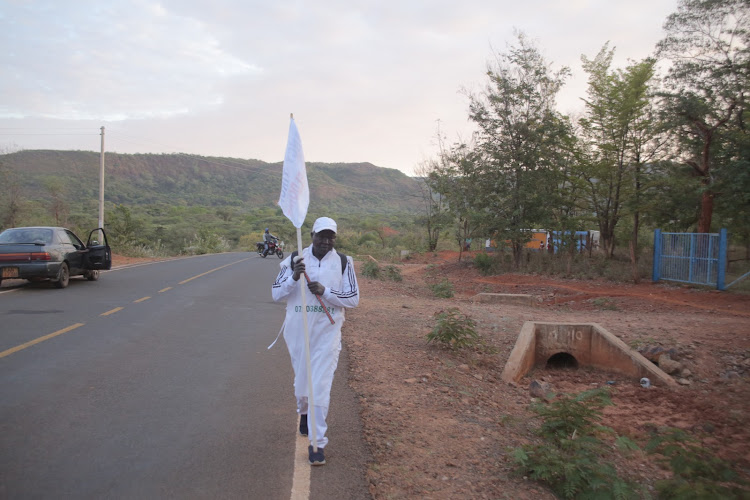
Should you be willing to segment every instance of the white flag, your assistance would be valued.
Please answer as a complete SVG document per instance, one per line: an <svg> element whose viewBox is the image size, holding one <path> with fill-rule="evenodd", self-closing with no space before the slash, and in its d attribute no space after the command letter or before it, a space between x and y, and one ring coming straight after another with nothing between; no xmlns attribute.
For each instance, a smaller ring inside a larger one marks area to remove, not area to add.
<svg viewBox="0 0 750 500"><path fill-rule="evenodd" d="M291 118L286 151L284 159L280 198L278 203L284 214L293 224L297 228L301 228L306 217L309 204L309 190L302 146L300 136L293 118Z"/></svg>

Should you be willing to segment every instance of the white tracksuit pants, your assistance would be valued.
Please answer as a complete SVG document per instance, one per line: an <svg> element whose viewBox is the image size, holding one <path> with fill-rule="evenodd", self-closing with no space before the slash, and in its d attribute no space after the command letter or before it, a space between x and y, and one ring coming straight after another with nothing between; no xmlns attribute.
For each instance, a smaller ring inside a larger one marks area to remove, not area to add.
<svg viewBox="0 0 750 500"><path fill-rule="evenodd" d="M324 448L328 442L328 438L326 437L327 429L327 421L328 407L315 405L315 418L316 440L318 448ZM309 410L307 397L297 398L298 413L302 415L308 415L308 429L309 427L308 437L311 443L313 438L312 429L312 419Z"/></svg>

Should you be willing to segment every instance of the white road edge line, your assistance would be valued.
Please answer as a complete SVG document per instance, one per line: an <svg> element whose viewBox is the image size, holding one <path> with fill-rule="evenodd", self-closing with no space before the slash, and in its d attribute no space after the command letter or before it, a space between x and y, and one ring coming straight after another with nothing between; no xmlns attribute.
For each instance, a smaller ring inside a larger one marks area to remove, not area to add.
<svg viewBox="0 0 750 500"><path fill-rule="evenodd" d="M295 454L293 480L290 500L308 500L310 493L310 473L311 465L309 464L308 453L309 439L305 436L300 435L295 424L295 432L297 432L297 436L295 448Z"/></svg>

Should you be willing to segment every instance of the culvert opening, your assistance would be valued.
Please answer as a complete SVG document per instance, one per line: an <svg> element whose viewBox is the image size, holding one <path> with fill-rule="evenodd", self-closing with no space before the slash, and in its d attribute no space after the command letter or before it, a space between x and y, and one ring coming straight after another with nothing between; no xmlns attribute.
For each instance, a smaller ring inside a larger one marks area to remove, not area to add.
<svg viewBox="0 0 750 500"><path fill-rule="evenodd" d="M547 361L546 366L547 369L567 369L574 370L578 368L578 362L574 356L568 353L564 352L559 352L550 357Z"/></svg>

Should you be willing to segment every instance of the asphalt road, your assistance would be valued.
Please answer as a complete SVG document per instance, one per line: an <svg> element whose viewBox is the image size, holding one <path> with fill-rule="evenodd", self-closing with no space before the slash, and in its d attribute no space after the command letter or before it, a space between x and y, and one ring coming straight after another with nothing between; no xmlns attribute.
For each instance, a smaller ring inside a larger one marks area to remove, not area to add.
<svg viewBox="0 0 750 500"><path fill-rule="evenodd" d="M104 272L97 283L73 278L68 289L58 290L46 283L33 283L0 296L0 498L242 498L289 499L292 486L296 420L290 363L283 340L267 351L283 322L284 306L271 300L270 285L278 270L278 258L262 259L253 253L231 253L180 259ZM330 420L331 448L329 465L311 470L311 498L368 498L363 476L366 461L354 395L346 387L346 352L336 374Z"/></svg>

